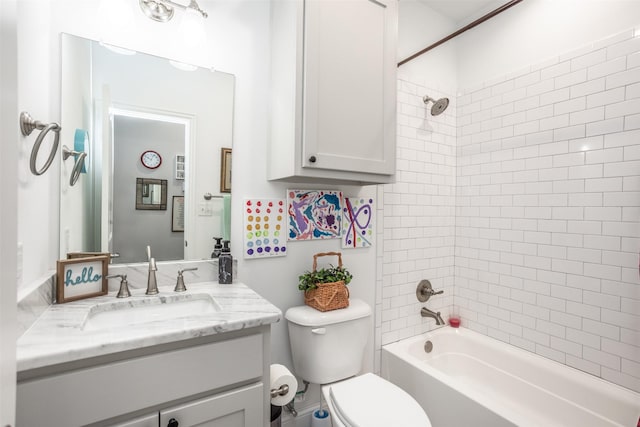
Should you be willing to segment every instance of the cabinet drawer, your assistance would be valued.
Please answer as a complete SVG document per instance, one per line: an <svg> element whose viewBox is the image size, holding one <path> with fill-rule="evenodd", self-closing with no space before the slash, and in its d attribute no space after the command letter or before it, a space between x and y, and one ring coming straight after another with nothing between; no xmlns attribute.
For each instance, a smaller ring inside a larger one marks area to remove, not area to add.
<svg viewBox="0 0 640 427"><path fill-rule="evenodd" d="M222 394L192 402L165 410L160 411L160 427L169 426L172 419L178 422L179 427L203 426L212 427L252 427L262 425L263 393L262 383L235 390Z"/></svg>
<svg viewBox="0 0 640 427"><path fill-rule="evenodd" d="M23 426L57 426L64 427L84 425L189 396L244 381L261 378L262 374L263 353L262 336L258 334L141 357L17 383L17 424Z"/></svg>

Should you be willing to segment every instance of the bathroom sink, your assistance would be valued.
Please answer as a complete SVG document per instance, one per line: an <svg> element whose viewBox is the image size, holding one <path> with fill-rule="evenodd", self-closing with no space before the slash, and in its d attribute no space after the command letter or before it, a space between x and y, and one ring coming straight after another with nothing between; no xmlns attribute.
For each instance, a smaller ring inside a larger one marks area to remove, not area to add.
<svg viewBox="0 0 640 427"><path fill-rule="evenodd" d="M91 331L111 329L140 324L151 323L157 321L166 321L172 319L187 319L218 312L223 310L213 297L207 294L187 294L179 295L137 298L133 297L127 300L99 304L91 307L81 329Z"/></svg>

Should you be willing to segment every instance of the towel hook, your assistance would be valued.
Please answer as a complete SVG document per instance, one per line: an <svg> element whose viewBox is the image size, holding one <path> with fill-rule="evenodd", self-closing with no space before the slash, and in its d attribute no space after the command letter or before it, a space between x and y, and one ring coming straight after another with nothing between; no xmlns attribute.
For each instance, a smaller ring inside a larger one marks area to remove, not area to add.
<svg viewBox="0 0 640 427"><path fill-rule="evenodd" d="M30 169L33 174L38 176L46 172L52 163L58 148L61 126L54 122L47 124L34 120L28 112L21 112L20 117L20 128L23 135L26 136L30 135L34 129L42 130L37 137L31 152L30 161ZM42 142L47 133L52 130L53 130L55 134L53 145L51 151L47 160L43 167L39 170L37 169L36 162L37 156Z"/></svg>
<svg viewBox="0 0 640 427"><path fill-rule="evenodd" d="M65 145L62 146L62 152L63 160L67 160L70 156L74 156L74 165L71 174L69 183L72 187L78 180L86 159L87 153L83 151L79 151L71 150Z"/></svg>

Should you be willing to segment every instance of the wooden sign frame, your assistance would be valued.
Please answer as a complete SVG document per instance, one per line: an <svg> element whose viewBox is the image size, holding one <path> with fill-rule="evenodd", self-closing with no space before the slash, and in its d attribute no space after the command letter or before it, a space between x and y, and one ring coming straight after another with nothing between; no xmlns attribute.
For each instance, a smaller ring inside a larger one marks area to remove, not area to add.
<svg viewBox="0 0 640 427"><path fill-rule="evenodd" d="M56 297L57 303L64 303L97 296L106 295L108 292L108 285L106 277L108 273L109 256L91 256L87 257L77 258L57 261L56 290Z"/></svg>

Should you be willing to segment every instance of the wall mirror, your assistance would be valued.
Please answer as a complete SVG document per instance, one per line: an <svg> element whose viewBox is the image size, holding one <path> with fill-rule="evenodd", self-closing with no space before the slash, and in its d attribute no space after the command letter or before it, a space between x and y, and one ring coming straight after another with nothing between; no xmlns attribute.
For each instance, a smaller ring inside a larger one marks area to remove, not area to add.
<svg viewBox="0 0 640 427"><path fill-rule="evenodd" d="M156 261L210 258L215 237L230 238L229 194L225 191L223 167L221 152L232 148L232 132L235 79L233 75L173 62L168 59L106 45L64 33L61 38L61 107L62 141L73 147L75 129L87 129L90 135L86 167L75 186L68 185L74 162L61 160L60 221L60 259L70 252L107 252L120 255L112 259L114 263L146 262L146 245L150 246Z"/></svg>
<svg viewBox="0 0 640 427"><path fill-rule="evenodd" d="M136 210L167 210L167 180L162 179L144 178L136 178Z"/></svg>

